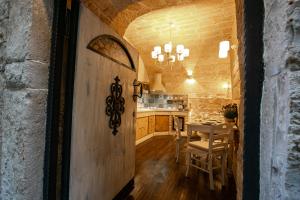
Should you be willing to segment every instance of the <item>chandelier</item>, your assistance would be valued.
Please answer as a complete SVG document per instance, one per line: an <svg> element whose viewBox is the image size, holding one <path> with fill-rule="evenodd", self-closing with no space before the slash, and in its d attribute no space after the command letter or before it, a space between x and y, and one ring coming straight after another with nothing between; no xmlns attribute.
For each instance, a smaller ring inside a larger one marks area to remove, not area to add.
<svg viewBox="0 0 300 200"><path fill-rule="evenodd" d="M162 50L162 47L158 45L159 46L154 46L153 50L151 53L151 57L157 61L161 63L165 61L168 61L168 63L173 63L177 61L184 61L184 59L188 57L190 52L188 48L185 48L183 44L177 44L175 50L173 49L172 36L171 28L174 27L174 24L170 23L170 41L164 44Z"/></svg>
<svg viewBox="0 0 300 200"><path fill-rule="evenodd" d="M151 57L156 60L160 62L166 61L165 60L170 62L173 63L177 60L180 61L182 61L189 56L189 49L184 47L184 45L180 44L179 43L176 47L176 52L172 53L172 42L167 42L169 43L164 44L164 47L163 52L161 46L155 46L152 52L151 53Z"/></svg>

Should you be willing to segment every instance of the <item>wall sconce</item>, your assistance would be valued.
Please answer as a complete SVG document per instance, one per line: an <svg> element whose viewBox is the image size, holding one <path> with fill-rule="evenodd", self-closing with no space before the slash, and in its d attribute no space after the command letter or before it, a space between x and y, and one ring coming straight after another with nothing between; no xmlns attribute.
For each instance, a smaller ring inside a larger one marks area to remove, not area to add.
<svg viewBox="0 0 300 200"><path fill-rule="evenodd" d="M232 86L228 83L225 83L221 86L225 89L230 89L231 87Z"/></svg>
<svg viewBox="0 0 300 200"><path fill-rule="evenodd" d="M221 41L219 45L219 58L227 58L229 49L230 49L230 46L229 41Z"/></svg>
<svg viewBox="0 0 300 200"><path fill-rule="evenodd" d="M191 78L189 78L185 81L187 81L187 83L191 84L195 83L195 80L192 76Z"/></svg>
<svg viewBox="0 0 300 200"><path fill-rule="evenodd" d="M187 70L187 81L186 79L187 83L191 84L195 83L195 79L193 77L193 71L191 70Z"/></svg>
<svg viewBox="0 0 300 200"><path fill-rule="evenodd" d="M187 70L187 74L188 76L192 76L193 75L193 71L191 70Z"/></svg>
<svg viewBox="0 0 300 200"><path fill-rule="evenodd" d="M226 82L224 83L223 83L222 87L225 91L226 89L226 96L228 99L230 92L231 86L232 85Z"/></svg>

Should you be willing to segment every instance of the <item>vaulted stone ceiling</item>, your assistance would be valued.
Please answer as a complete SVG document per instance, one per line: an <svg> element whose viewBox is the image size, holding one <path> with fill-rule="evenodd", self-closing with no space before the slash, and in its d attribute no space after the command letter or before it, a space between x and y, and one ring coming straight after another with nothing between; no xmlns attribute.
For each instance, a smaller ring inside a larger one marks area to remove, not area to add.
<svg viewBox="0 0 300 200"><path fill-rule="evenodd" d="M113 28L121 35L123 35L128 26L133 20L142 15L155 10L172 6L186 5L207 0L83 0L82 1L86 7L87 7L102 20ZM209 1L216 1L214 0L208 0Z"/></svg>
<svg viewBox="0 0 300 200"><path fill-rule="evenodd" d="M219 42L223 40L231 40L233 24L235 13L233 1L213 0L209 0L205 1L201 1L195 4L180 6L176 6L168 8L156 10L141 16L134 20L128 27L125 33L125 38L137 48L142 57L147 68L150 73L154 71L160 71L167 68L167 66L155 63L150 55L155 45L162 45L170 40L175 44L183 44L190 49L190 56L182 64L185 68L194 69L194 67L198 65L209 64L213 66L228 61L218 58L218 52ZM173 28L169 25L173 23Z"/></svg>
<svg viewBox="0 0 300 200"><path fill-rule="evenodd" d="M235 41L231 38L236 37L235 32L235 5L233 0L203 0L192 4L168 7L150 12L135 19L127 28L124 37L138 50L144 61L147 70L150 76L157 72L162 72L163 76L163 81L168 92L175 93L200 93L204 96L216 96L214 97L228 96L222 86L225 83L231 83L230 61L230 57L223 59L218 58L219 42L223 40ZM175 44L183 44L190 49L190 56L183 62L176 62L172 68L166 64L161 64L154 61L151 57L151 52L154 46L158 45L162 45L170 40ZM196 83L192 85L186 84L187 74L187 70L192 70ZM174 27L169 27L171 22Z"/></svg>

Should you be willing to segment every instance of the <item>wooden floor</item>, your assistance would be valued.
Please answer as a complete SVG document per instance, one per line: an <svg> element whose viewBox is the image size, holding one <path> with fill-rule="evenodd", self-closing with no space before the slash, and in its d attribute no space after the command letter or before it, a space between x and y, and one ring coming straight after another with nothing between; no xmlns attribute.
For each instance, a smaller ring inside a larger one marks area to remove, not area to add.
<svg viewBox="0 0 300 200"><path fill-rule="evenodd" d="M226 186L226 187L221 188L220 178L217 176L215 183L215 191L210 191L209 189L208 174L204 173L193 168L190 171L189 178L185 178L185 160L184 149L182 149L179 163L175 163L175 144L172 136L157 136L139 145L136 152L136 166L135 187L131 194L127 199L128 200L192 200L200 199L205 200L217 199L224 200L235 200L235 188L234 181L230 177Z"/></svg>

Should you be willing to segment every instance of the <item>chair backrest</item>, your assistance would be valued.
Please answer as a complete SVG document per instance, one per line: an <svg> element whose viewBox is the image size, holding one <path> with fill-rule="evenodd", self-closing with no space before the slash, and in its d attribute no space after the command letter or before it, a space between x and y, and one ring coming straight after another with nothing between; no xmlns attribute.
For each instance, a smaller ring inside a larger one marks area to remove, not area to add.
<svg viewBox="0 0 300 200"><path fill-rule="evenodd" d="M190 142L190 138L192 135L192 131L198 131L205 134L209 135L212 131L212 129L213 127L209 125L204 125L194 124L196 125L191 124L188 126L187 137L188 135L187 141Z"/></svg>
<svg viewBox="0 0 300 200"><path fill-rule="evenodd" d="M181 132L179 126L179 118L177 116L173 115L174 125L176 137L178 139L182 138L181 137Z"/></svg>
<svg viewBox="0 0 300 200"><path fill-rule="evenodd" d="M212 152L221 148L227 150L230 136L232 130L232 126L230 126L226 124L219 124L221 125L213 126L212 125L212 130L209 135L209 153L213 153Z"/></svg>

